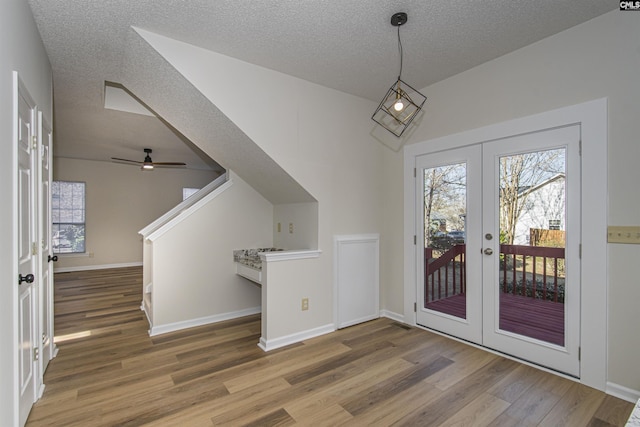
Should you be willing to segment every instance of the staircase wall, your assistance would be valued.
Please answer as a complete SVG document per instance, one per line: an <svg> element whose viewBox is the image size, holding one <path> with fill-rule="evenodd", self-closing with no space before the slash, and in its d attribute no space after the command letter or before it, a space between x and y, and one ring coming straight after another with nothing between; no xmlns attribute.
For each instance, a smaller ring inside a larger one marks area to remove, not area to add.
<svg viewBox="0 0 640 427"><path fill-rule="evenodd" d="M230 172L231 186L163 234L152 241L149 253L150 263L145 255L145 262L152 264L151 281L144 286L151 289L151 311L148 315L152 321L152 334L156 334L259 312L261 304L261 290L255 284L235 274L234 249L272 246L273 205L235 174Z"/></svg>

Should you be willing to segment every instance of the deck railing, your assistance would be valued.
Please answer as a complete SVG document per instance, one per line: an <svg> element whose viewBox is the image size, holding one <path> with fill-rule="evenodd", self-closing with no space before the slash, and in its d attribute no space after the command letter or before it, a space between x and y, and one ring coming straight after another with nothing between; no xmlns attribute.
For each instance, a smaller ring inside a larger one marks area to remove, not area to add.
<svg viewBox="0 0 640 427"><path fill-rule="evenodd" d="M564 303L564 267L565 249L548 247L517 245L500 245L500 267L499 284L503 292L545 300ZM434 260L432 248L425 248L425 304L460 294L466 294L466 268L465 259L466 245L462 244L452 247Z"/></svg>
<svg viewBox="0 0 640 427"><path fill-rule="evenodd" d="M465 294L466 290L466 265L465 260L466 248L466 244L461 244L452 247L436 259L432 258L432 248L425 248L425 281L426 285L425 300L425 304L445 298L460 294Z"/></svg>
<svg viewBox="0 0 640 427"><path fill-rule="evenodd" d="M504 293L508 293L556 302L564 303L564 277L562 273L564 269L565 249L561 248L519 245L500 245L500 284Z"/></svg>

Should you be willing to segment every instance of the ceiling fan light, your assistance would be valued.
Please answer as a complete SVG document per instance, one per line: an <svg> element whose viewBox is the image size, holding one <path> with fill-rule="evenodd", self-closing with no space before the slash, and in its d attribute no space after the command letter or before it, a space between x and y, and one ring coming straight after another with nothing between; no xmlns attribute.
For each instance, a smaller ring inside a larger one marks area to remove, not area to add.
<svg viewBox="0 0 640 427"><path fill-rule="evenodd" d="M147 153L143 162L142 168L140 169L145 170L153 170L154 166L151 158L149 153L152 151L148 149L143 150Z"/></svg>

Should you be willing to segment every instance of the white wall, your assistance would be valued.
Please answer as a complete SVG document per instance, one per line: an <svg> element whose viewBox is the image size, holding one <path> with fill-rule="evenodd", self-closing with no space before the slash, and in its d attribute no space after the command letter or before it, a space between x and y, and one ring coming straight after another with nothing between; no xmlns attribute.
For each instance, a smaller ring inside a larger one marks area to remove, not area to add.
<svg viewBox="0 0 640 427"><path fill-rule="evenodd" d="M284 204L274 206L274 247L281 249L293 250L298 249L317 249L318 241L318 202L306 203Z"/></svg>
<svg viewBox="0 0 640 427"><path fill-rule="evenodd" d="M421 90L429 97L424 119L412 138L412 142L419 142L479 127L604 97L608 97L609 113L608 163L600 166L608 169L609 196L608 207L609 225L640 225L640 198L629 196L637 193L640 171L636 164L640 158L640 81L637 76L640 69L640 14L613 11L600 17ZM609 300L608 305L608 381L631 390L640 390L640 372L637 368L637 356L640 352L640 342L637 338L637 305L640 300L640 267L637 261L640 257L640 245L608 244L609 259L602 262L602 268L608 271ZM385 190L385 220L384 236L402 236L402 201L397 202L402 191L402 155L386 151L384 175L388 180ZM394 239L382 243L383 275L385 287L383 302L385 308L398 313L403 312L401 280L392 280L402 268L402 257L393 257L391 263L385 264L385 254L402 254L402 242Z"/></svg>
<svg viewBox="0 0 640 427"><path fill-rule="evenodd" d="M299 275L297 294L322 295L310 302L315 308L302 313L298 298L288 305L279 307L281 316L288 319L286 327L272 333L271 340L281 335L324 326L333 322L333 235L338 234L355 234L378 233L381 227L382 195L379 189L382 185L383 151L387 149L370 136L374 123L369 119L377 103L349 95L199 48L147 32L141 32L149 43L249 137L318 201L318 247L322 252L313 275Z"/></svg>
<svg viewBox="0 0 640 427"><path fill-rule="evenodd" d="M153 315L154 329L174 324L257 308L261 306L261 291L259 286L237 275L233 258L233 250L246 248L269 247L273 244L272 238L273 206L235 174L229 173L233 185L165 234L153 240Z"/></svg>
<svg viewBox="0 0 640 427"><path fill-rule="evenodd" d="M0 182L5 183L0 190L0 231L4 244L0 245L0 334L0 342L4 343L0 349L0 418L8 425L18 424L14 410L17 406L16 399L17 391L14 387L14 375L17 370L16 360L17 330L17 285L15 279L17 275L17 261L14 254L14 241L12 237L15 229L15 200L13 195L16 184L13 156L13 84L12 71L17 71L29 92L49 123L53 123L52 116L52 95L51 68L27 2L22 0L2 0L0 17Z"/></svg>
<svg viewBox="0 0 640 427"><path fill-rule="evenodd" d="M54 158L54 180L75 181L86 181L86 254L82 256L74 255L60 255L55 270L74 268L142 263L142 238L137 232L181 202L183 187L202 188L216 178L217 174L211 171L180 169L157 168L152 171L141 171L138 167L114 163L63 158Z"/></svg>

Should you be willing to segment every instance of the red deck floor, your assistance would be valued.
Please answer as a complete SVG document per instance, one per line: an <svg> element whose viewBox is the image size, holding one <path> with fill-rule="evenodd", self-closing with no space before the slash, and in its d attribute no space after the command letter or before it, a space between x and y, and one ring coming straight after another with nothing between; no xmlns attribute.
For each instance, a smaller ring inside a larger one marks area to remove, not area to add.
<svg viewBox="0 0 640 427"><path fill-rule="evenodd" d="M558 345L564 346L564 304L547 301L509 294L500 293L500 329ZM427 304L426 308L466 319L465 295L457 295Z"/></svg>

